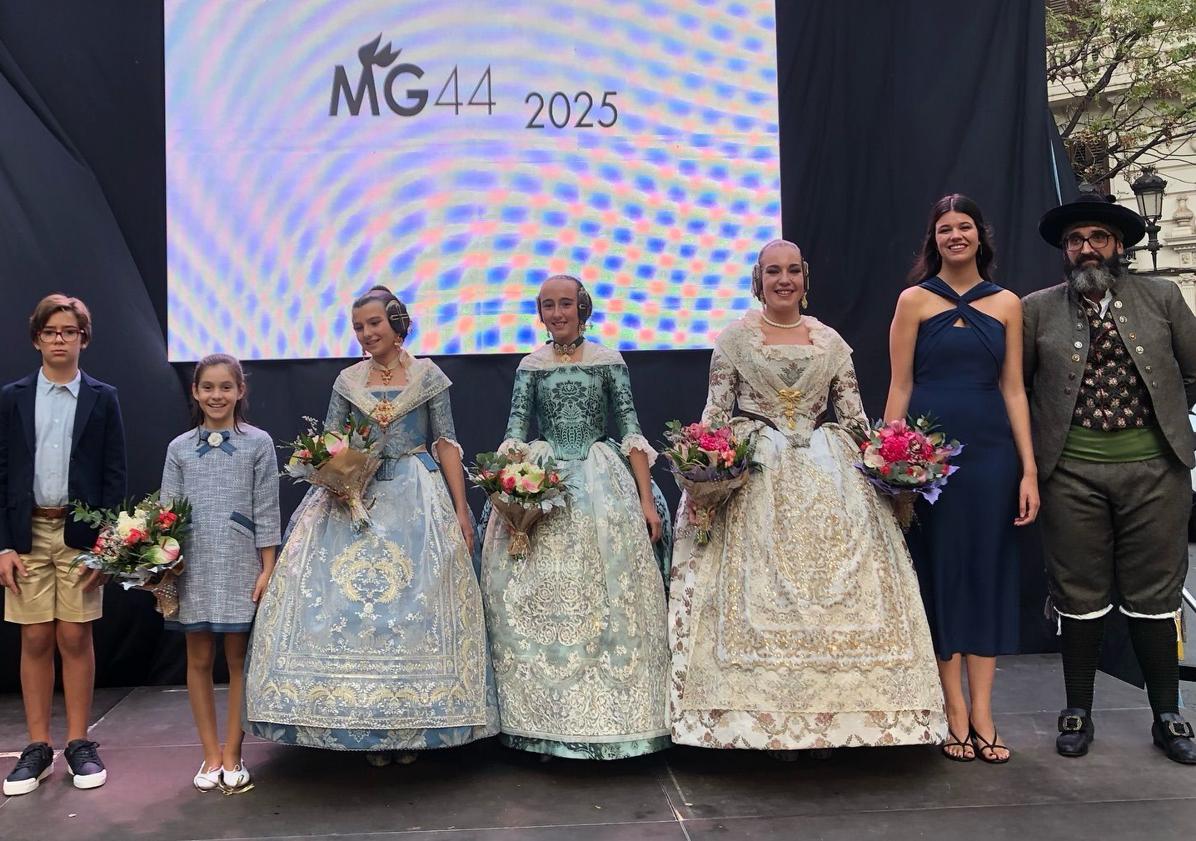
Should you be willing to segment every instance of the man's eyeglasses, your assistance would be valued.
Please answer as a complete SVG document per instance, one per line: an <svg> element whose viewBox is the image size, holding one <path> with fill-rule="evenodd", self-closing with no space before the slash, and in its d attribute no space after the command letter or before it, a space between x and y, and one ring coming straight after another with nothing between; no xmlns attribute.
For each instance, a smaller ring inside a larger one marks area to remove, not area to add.
<svg viewBox="0 0 1196 841"><path fill-rule="evenodd" d="M81 335L82 331L77 328L67 328L61 329L45 328L39 331L40 340L46 343L52 343L59 339L68 344L78 340Z"/></svg>
<svg viewBox="0 0 1196 841"><path fill-rule="evenodd" d="M1096 231L1086 237L1076 233L1071 233L1065 238L1064 243L1068 251L1078 251L1082 249L1085 243L1089 244L1096 250L1102 249L1108 245L1112 239L1112 235L1104 231Z"/></svg>

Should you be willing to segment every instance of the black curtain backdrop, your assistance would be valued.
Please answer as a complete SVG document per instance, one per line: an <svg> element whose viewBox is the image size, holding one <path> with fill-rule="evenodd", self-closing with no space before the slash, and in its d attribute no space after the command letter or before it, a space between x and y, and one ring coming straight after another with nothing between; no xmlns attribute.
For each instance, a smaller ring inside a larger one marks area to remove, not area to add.
<svg viewBox="0 0 1196 841"><path fill-rule="evenodd" d="M880 414L888 383L887 333L892 310L924 231L930 203L946 192L966 192L980 203L997 233L998 281L1021 295L1057 281L1059 256L1036 239L1037 218L1075 189L1046 106L1042 0L975 0L964 13L947 0L871 0L849 4L779 0L777 12L784 236L799 242L811 264L811 311L840 331L853 347L868 410ZM27 340L26 317L42 294L57 290L80 296L92 306L97 337L82 359L88 372L119 387L129 440L131 494L157 488L165 444L186 427L188 366L170 366L165 359L166 255L162 5L158 0L98 4L88 0L0 3L0 378L8 382L34 369L39 359ZM96 636L99 685L180 683L184 677L181 637L163 632L149 595L108 586ZM301 415L323 416L331 383L345 359L248 363L251 420L281 439L295 432ZM451 379L457 428L467 454L491 448L502 438L516 356L438 358ZM628 353L641 424L654 440L670 418L694 418L704 404L708 351ZM1023 649L1047 651L1054 643L1042 616L1044 589L1036 535L1028 531L1023 566ZM0 626L0 691L17 689L17 627ZM289 484L282 492L287 514L300 496ZM674 504L677 496L671 480L658 471L657 479ZM793 500L793 516L802 517L800 500Z"/></svg>

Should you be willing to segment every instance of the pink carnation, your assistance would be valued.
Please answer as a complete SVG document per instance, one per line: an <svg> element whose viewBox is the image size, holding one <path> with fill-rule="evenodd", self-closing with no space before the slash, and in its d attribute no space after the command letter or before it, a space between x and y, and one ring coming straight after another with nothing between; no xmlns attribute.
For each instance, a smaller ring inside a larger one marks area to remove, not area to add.
<svg viewBox="0 0 1196 841"><path fill-rule="evenodd" d="M884 439L880 449L880 453L886 462L894 462L904 460L909 456L910 450L909 443L905 438L894 435Z"/></svg>

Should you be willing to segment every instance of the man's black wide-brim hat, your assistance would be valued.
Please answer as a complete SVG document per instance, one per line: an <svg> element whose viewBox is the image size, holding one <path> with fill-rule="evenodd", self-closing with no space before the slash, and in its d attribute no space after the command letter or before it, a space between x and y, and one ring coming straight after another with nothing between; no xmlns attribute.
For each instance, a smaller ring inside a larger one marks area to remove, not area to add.
<svg viewBox="0 0 1196 841"><path fill-rule="evenodd" d="M1042 216L1039 226L1039 233L1047 243L1061 249L1063 234L1071 227L1084 224L1098 224L1107 226L1119 234L1122 244L1127 248L1137 244L1146 234L1146 224L1144 219L1132 210L1116 203L1114 197L1085 194L1076 200L1051 209Z"/></svg>

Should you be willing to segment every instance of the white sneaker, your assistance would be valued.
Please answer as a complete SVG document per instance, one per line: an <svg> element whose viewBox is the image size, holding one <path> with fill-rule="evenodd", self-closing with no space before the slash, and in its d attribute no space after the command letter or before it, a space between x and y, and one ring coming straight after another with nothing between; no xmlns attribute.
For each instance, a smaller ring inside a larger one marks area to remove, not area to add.
<svg viewBox="0 0 1196 841"><path fill-rule="evenodd" d="M215 790L221 786L221 778L223 770L220 766L210 770L203 770L206 763L201 763L201 767L193 779L193 784L195 788L201 792L205 792Z"/></svg>
<svg viewBox="0 0 1196 841"><path fill-rule="evenodd" d="M226 793L238 793L251 787L251 776L243 761L232 769L224 769L223 774L223 783Z"/></svg>

